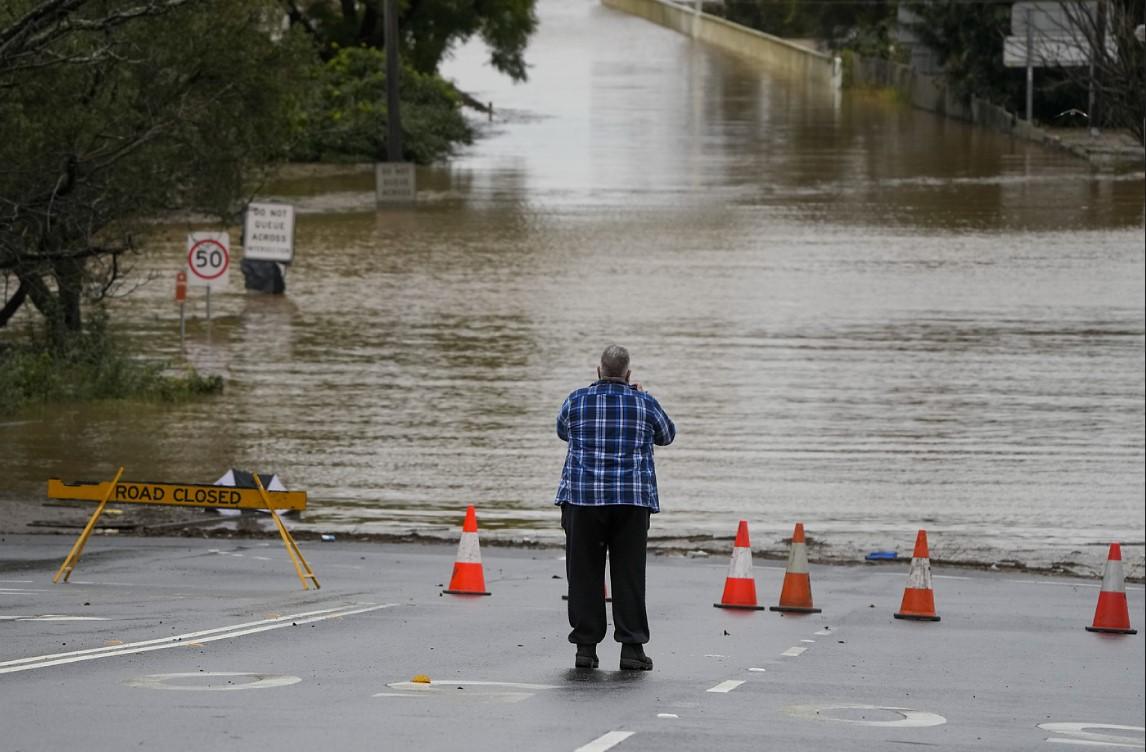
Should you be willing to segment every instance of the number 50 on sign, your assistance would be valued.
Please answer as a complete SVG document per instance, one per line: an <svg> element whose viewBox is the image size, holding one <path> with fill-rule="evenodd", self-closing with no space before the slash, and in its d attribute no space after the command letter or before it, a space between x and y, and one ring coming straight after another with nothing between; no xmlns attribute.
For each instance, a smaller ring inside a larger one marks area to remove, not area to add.
<svg viewBox="0 0 1146 752"><path fill-rule="evenodd" d="M229 234L225 232L196 232L188 235L187 252L188 284L217 290L228 287L230 268L230 255Z"/></svg>

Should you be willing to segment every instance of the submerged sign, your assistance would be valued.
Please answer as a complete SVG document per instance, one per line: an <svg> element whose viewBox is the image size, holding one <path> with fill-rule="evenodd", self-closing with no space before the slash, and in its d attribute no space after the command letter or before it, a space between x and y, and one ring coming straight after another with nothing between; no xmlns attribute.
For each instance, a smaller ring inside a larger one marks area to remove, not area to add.
<svg viewBox="0 0 1146 752"><path fill-rule="evenodd" d="M268 203L252 203L247 207L244 229L244 258L254 260L273 261L283 263L291 263L293 256L293 241L295 217L294 207L288 204Z"/></svg>
<svg viewBox="0 0 1146 752"><path fill-rule="evenodd" d="M133 503L180 506L267 509L267 504L257 489L206 485L117 481L106 500L110 503ZM50 498L61 499L102 501L108 493L110 483L75 482L69 483L51 478L48 482L48 494ZM272 508L278 510L302 510L306 508L306 492L302 491L266 492Z"/></svg>

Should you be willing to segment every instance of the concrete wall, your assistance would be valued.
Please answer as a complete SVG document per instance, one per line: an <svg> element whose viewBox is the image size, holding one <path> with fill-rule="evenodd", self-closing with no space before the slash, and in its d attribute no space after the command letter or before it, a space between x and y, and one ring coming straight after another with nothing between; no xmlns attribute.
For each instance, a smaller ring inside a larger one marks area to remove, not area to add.
<svg viewBox="0 0 1146 752"><path fill-rule="evenodd" d="M921 73L908 66L877 58L865 58L848 51L844 56L844 88L893 88L915 107L1023 139L1068 151L1102 169L1140 168L1146 153L1138 144L1112 145L1096 139L1068 141L1024 120L1002 107L973 96L967 99L956 96L940 77Z"/></svg>
<svg viewBox="0 0 1146 752"><path fill-rule="evenodd" d="M1029 140L1052 144L1053 140L1044 131L1025 122L1004 108L973 96L968 100L957 96L943 81L941 77L920 73L905 65L877 58L865 58L855 53L846 52L844 66L844 85L848 88L893 88L915 107L986 128Z"/></svg>
<svg viewBox="0 0 1146 752"><path fill-rule="evenodd" d="M606 6L638 16L735 54L761 63L772 71L825 86L839 87L842 79L839 59L767 34L704 13L698 14L691 9L661 0L600 0Z"/></svg>

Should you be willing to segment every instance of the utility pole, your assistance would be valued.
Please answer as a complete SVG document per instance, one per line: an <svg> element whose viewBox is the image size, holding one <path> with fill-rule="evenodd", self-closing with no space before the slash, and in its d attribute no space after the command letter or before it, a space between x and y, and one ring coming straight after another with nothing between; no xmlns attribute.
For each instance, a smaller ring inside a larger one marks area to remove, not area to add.
<svg viewBox="0 0 1146 752"><path fill-rule="evenodd" d="M1092 48L1090 86L1091 95L1090 110L1088 114L1088 120L1091 135L1097 136L1101 132L1102 106L1102 65L1096 64L1100 61L1106 63L1106 40L1107 10L1105 0L1098 0L1096 14L1094 37L1095 42Z"/></svg>
<svg viewBox="0 0 1146 752"><path fill-rule="evenodd" d="M1034 42L1033 29L1033 16L1032 9L1028 7L1025 12L1026 22L1026 97L1025 108L1026 120L1029 124L1033 122L1033 71L1034 61L1033 46Z"/></svg>
<svg viewBox="0 0 1146 752"><path fill-rule="evenodd" d="M384 17L384 41L386 57L387 105L387 121L388 125L387 142L387 162L402 162L402 142L399 97L399 82L400 72L397 7L397 0L385 0Z"/></svg>
<svg viewBox="0 0 1146 752"><path fill-rule="evenodd" d="M384 0L384 39L386 63L386 104L387 110L386 161L375 163L375 192L377 205L398 204L408 204L416 201L416 175L413 163L403 161L402 134L400 111L399 88L401 73L399 50L398 15L397 0Z"/></svg>

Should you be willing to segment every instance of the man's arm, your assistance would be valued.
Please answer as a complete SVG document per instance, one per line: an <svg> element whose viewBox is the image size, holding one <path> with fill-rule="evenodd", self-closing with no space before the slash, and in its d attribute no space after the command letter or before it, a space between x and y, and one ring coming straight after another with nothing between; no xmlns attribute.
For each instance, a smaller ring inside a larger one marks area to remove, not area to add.
<svg viewBox="0 0 1146 752"><path fill-rule="evenodd" d="M569 438L568 431L569 427L568 423L569 419L570 405L570 401L567 397L559 412L556 423L556 428L557 436L562 440L568 442Z"/></svg>
<svg viewBox="0 0 1146 752"><path fill-rule="evenodd" d="M650 411L654 430L654 444L660 446L666 446L672 443L675 438L676 432L675 424L671 420L657 401L649 395L649 399L652 401L654 409Z"/></svg>

